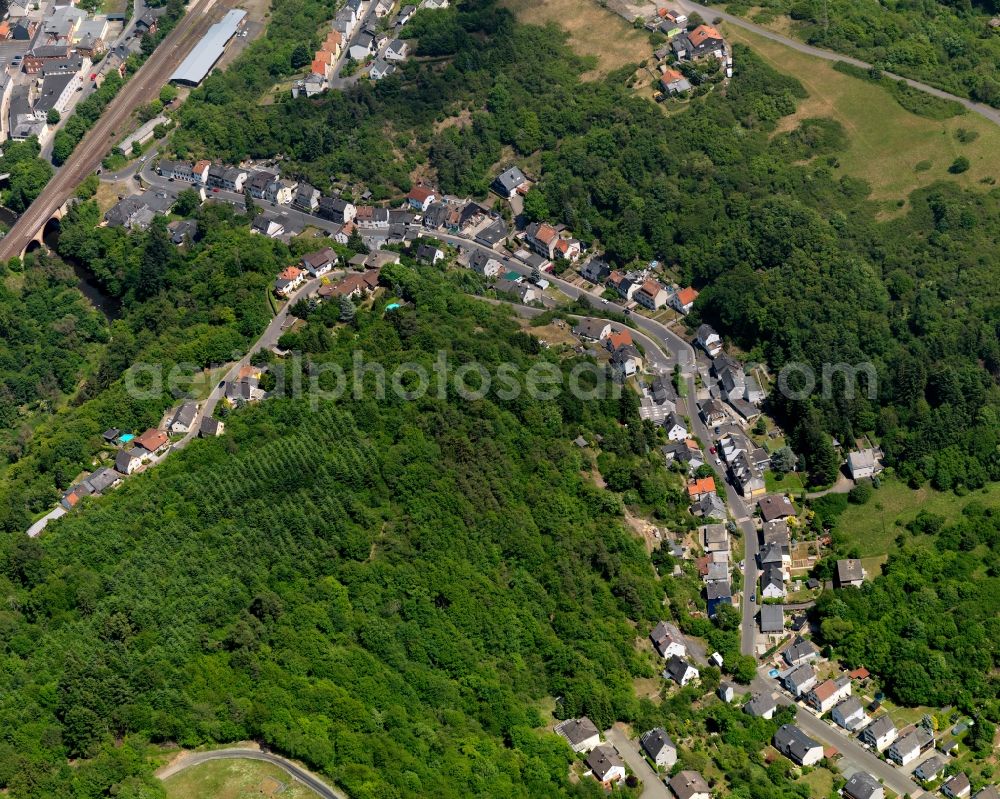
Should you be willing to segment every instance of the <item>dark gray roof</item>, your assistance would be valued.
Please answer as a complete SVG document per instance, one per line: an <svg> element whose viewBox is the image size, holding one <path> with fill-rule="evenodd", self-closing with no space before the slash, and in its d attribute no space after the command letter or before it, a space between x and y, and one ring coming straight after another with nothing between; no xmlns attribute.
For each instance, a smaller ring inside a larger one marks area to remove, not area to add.
<svg viewBox="0 0 1000 799"><path fill-rule="evenodd" d="M651 758L655 760L658 754L664 749L676 750L676 747L666 732L663 728L658 727L644 733L640 738L640 743L643 749Z"/></svg>
<svg viewBox="0 0 1000 799"><path fill-rule="evenodd" d="M502 194L508 195L526 182L527 179L521 170L516 166L512 166L499 174L494 181L494 187Z"/></svg>
<svg viewBox="0 0 1000 799"><path fill-rule="evenodd" d="M35 103L35 110L45 112L53 108L68 85L76 77L74 73L59 72L44 77L40 94Z"/></svg>
<svg viewBox="0 0 1000 799"><path fill-rule="evenodd" d="M838 560L836 565L838 579L841 583L862 580L864 575L861 561L858 559L845 559Z"/></svg>
<svg viewBox="0 0 1000 799"><path fill-rule="evenodd" d="M775 747L783 754L800 763L809 751L821 745L801 731L796 725L785 724L775 732L773 742Z"/></svg>
<svg viewBox="0 0 1000 799"><path fill-rule="evenodd" d="M875 739L879 738L895 729L895 725L889 714L882 714L873 720L865 729L865 733Z"/></svg>
<svg viewBox="0 0 1000 799"><path fill-rule="evenodd" d="M873 777L866 772L858 771L849 777L846 784L843 789L844 795L848 799L869 799L879 791L883 789L881 784Z"/></svg>
<svg viewBox="0 0 1000 799"><path fill-rule="evenodd" d="M749 701L744 706L744 711L753 716L761 717L776 709L777 705L776 701L771 694L757 694Z"/></svg>
<svg viewBox="0 0 1000 799"><path fill-rule="evenodd" d="M709 793L710 789L707 783L700 773L695 771L686 770L680 772L670 779L668 784L675 795L678 799L689 799L698 794Z"/></svg>
<svg viewBox="0 0 1000 799"><path fill-rule="evenodd" d="M676 655L672 655L667 661L665 669L666 673L677 682L680 683L687 671L690 665L686 660Z"/></svg>
<svg viewBox="0 0 1000 799"><path fill-rule="evenodd" d="M762 633L775 632L783 631L784 623L783 606L778 604L766 604L761 606L760 615L761 629Z"/></svg>
<svg viewBox="0 0 1000 799"><path fill-rule="evenodd" d="M785 675L782 679L786 686L792 686L796 689L810 681L816 679L816 672L812 665L808 664L801 664L793 669Z"/></svg>
<svg viewBox="0 0 1000 799"><path fill-rule="evenodd" d="M84 482L87 483L94 493L101 493L109 488L121 479L121 475L117 472L111 469L104 467L93 472Z"/></svg>
<svg viewBox="0 0 1000 799"><path fill-rule="evenodd" d="M492 247L506 237L508 232L507 226L503 219L498 218L490 225L476 235L476 241Z"/></svg>
<svg viewBox="0 0 1000 799"><path fill-rule="evenodd" d="M573 329L573 334L593 339L599 339L603 331L609 324L607 320L598 318L584 317L577 324Z"/></svg>
<svg viewBox="0 0 1000 799"><path fill-rule="evenodd" d="M181 424L190 427L197 414L197 405L193 402L189 402L183 404L176 412L172 420L171 424Z"/></svg>
<svg viewBox="0 0 1000 799"><path fill-rule="evenodd" d="M597 728L590 719L584 716L577 719L569 719L557 725L556 732L561 735L574 746L600 733Z"/></svg>
<svg viewBox="0 0 1000 799"><path fill-rule="evenodd" d="M818 652L817 647L809 641L800 636L796 636L792 643L785 649L786 661L794 662L802 658Z"/></svg>
<svg viewBox="0 0 1000 799"><path fill-rule="evenodd" d="M623 768L624 764L615 748L609 744L604 744L594 748L588 755L585 762L588 767L601 782L605 781L609 773L615 768Z"/></svg>
<svg viewBox="0 0 1000 799"><path fill-rule="evenodd" d="M204 437L217 436L221 423L220 421L210 416L206 416L202 418L200 426L200 435Z"/></svg>
<svg viewBox="0 0 1000 799"><path fill-rule="evenodd" d="M719 581L706 584L706 595L709 600L720 599L727 599L732 597L732 592L728 581Z"/></svg>

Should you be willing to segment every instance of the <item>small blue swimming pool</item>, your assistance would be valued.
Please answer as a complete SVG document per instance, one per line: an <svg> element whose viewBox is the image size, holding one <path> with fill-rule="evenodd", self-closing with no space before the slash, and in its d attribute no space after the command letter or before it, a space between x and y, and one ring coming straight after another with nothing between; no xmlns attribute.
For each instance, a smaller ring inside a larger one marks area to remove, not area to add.
<svg viewBox="0 0 1000 799"><path fill-rule="evenodd" d="M386 311L392 311L397 309L402 306L401 305L400 303L391 303L386 306Z"/></svg>
<svg viewBox="0 0 1000 799"><path fill-rule="evenodd" d="M777 678L780 672L776 669L772 669L768 671L768 676L772 678Z"/></svg>
<svg viewBox="0 0 1000 799"><path fill-rule="evenodd" d="M123 444L128 443L134 439L136 435L129 433L123 434L118 438Z"/></svg>

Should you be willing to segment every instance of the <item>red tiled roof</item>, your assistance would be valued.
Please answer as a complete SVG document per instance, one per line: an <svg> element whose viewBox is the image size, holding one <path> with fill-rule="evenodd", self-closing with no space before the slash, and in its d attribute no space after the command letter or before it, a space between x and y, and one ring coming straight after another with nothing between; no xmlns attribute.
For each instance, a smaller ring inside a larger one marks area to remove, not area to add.
<svg viewBox="0 0 1000 799"><path fill-rule="evenodd" d="M408 195L408 199L423 203L429 198L435 195L434 191L423 186L417 186L413 187Z"/></svg>
<svg viewBox="0 0 1000 799"><path fill-rule="evenodd" d="M154 428L150 428L132 442L135 445L142 447L150 452L154 452L165 444L168 440L166 433Z"/></svg>
<svg viewBox="0 0 1000 799"><path fill-rule="evenodd" d="M537 240L547 245L549 243L559 235L553 226L543 223L538 228L535 237Z"/></svg>
<svg viewBox="0 0 1000 799"><path fill-rule="evenodd" d="M706 41L711 39L722 40L722 37L717 30L713 27L705 25L700 25L688 35L691 42L695 47L700 47Z"/></svg>
<svg viewBox="0 0 1000 799"><path fill-rule="evenodd" d="M287 266L279 275L279 279L288 280L297 280L302 274L302 270L294 266Z"/></svg>
<svg viewBox="0 0 1000 799"><path fill-rule="evenodd" d="M677 291L676 295L679 303L683 306L685 306L695 301L699 295L698 291L691 287L687 287Z"/></svg>
<svg viewBox="0 0 1000 799"><path fill-rule="evenodd" d="M311 73L318 75L325 75L328 64L318 57L317 59L313 60L311 64Z"/></svg>
<svg viewBox="0 0 1000 799"><path fill-rule="evenodd" d="M715 491L715 482L713 477L709 476L694 480L688 487L689 496L695 496L706 493L711 493Z"/></svg>
<svg viewBox="0 0 1000 799"><path fill-rule="evenodd" d="M619 347L633 344L633 340L630 333L626 328L621 330L616 330L607 337L607 341L612 350L617 350Z"/></svg>

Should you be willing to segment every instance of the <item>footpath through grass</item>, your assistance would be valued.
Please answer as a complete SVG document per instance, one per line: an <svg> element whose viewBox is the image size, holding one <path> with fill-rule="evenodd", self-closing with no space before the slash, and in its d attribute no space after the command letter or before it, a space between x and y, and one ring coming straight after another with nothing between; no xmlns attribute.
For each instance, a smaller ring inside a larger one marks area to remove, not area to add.
<svg viewBox="0 0 1000 799"><path fill-rule="evenodd" d="M941 179L954 180L964 186L985 190L991 186L979 182L984 178L1000 179L1000 128L972 112L941 121L918 116L903 109L888 91L874 83L839 72L831 62L805 54L732 25L723 25L723 33L729 39L749 45L771 66L798 79L809 92L809 98L799 103L797 114L782 120L780 130L793 130L801 119L827 117L841 122L849 138L850 146L839 158L842 171L865 180L871 185L873 199L891 201L904 199L911 191ZM963 155L971 161L969 170L959 175L951 175L947 169L957 157ZM960 142L957 135L960 129L970 132L974 141Z"/></svg>

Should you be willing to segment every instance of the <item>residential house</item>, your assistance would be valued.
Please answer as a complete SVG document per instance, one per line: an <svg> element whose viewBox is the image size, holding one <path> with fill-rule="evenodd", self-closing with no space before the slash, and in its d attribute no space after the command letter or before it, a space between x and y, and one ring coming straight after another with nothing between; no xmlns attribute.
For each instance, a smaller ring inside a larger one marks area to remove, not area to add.
<svg viewBox="0 0 1000 799"><path fill-rule="evenodd" d="M692 480L687 487L689 498L693 501L697 500L706 493L715 493L716 487L714 477L709 476Z"/></svg>
<svg viewBox="0 0 1000 799"><path fill-rule="evenodd" d="M767 719L773 718L777 708L777 702L769 692L765 694L756 694L743 707L744 712L752 716Z"/></svg>
<svg viewBox="0 0 1000 799"><path fill-rule="evenodd" d="M606 789L624 780L626 776L624 764L615 748L610 744L603 744L592 749L585 760L588 771Z"/></svg>
<svg viewBox="0 0 1000 799"><path fill-rule="evenodd" d="M355 61L362 62L366 61L375 51L374 37L370 33L362 32L348 49L349 57Z"/></svg>
<svg viewBox="0 0 1000 799"><path fill-rule="evenodd" d="M499 174L494 180L491 185L491 189L500 196L509 199L513 198L521 188L528 184L528 180L522 171L516 166L512 166Z"/></svg>
<svg viewBox="0 0 1000 799"><path fill-rule="evenodd" d="M502 218L496 218L492 223L478 232L475 236L475 241L480 244L491 249L495 248L499 244L503 242L508 236L508 229L506 224Z"/></svg>
<svg viewBox="0 0 1000 799"><path fill-rule="evenodd" d="M702 543L704 551L708 553L720 551L725 552L729 552L729 539L725 524L718 523L705 525L700 528L702 535Z"/></svg>
<svg viewBox="0 0 1000 799"><path fill-rule="evenodd" d="M941 792L949 799L967 799L971 794L971 785L967 774L962 771L951 776L941 787Z"/></svg>
<svg viewBox="0 0 1000 799"><path fill-rule="evenodd" d="M768 566L762 570L760 582L761 588L761 596L765 599L775 599L784 598L786 595L784 584L784 577L780 567Z"/></svg>
<svg viewBox="0 0 1000 799"><path fill-rule="evenodd" d="M898 734L894 723L888 714L883 714L874 719L862 732L860 736L861 741L879 752L881 752L895 741Z"/></svg>
<svg viewBox="0 0 1000 799"><path fill-rule="evenodd" d="M171 194L161 191L149 191L139 195L132 195L121 200L104 214L104 220L108 227L122 227L131 231L144 231L151 225L155 216L167 214L177 198Z"/></svg>
<svg viewBox="0 0 1000 799"><path fill-rule="evenodd" d="M330 272L338 262L338 255L332 248L325 248L320 251L303 255L301 261L303 270L313 278L319 277Z"/></svg>
<svg viewBox="0 0 1000 799"><path fill-rule="evenodd" d="M721 700L730 705L734 700L736 696L736 688L735 684L729 681L722 681L717 690L717 694Z"/></svg>
<svg viewBox="0 0 1000 799"><path fill-rule="evenodd" d="M766 523L774 520L790 517L795 515L795 509L788 497L784 495L768 495L760 499L758 503L762 520Z"/></svg>
<svg viewBox="0 0 1000 799"><path fill-rule="evenodd" d="M779 546L784 557L790 558L790 534L786 518L772 520L763 524L762 529L761 541L764 546L773 545Z"/></svg>
<svg viewBox="0 0 1000 799"><path fill-rule="evenodd" d="M706 601L707 611L710 618L714 618L719 607L723 604L727 604L732 605L732 591L728 580L708 583L705 588L706 592Z"/></svg>
<svg viewBox="0 0 1000 799"><path fill-rule="evenodd" d="M436 193L431 189L422 185L418 185L413 187L407 196L407 200L410 206L416 210L422 212L426 211L430 204L437 199Z"/></svg>
<svg viewBox="0 0 1000 799"><path fill-rule="evenodd" d="M236 193L241 193L247 178L247 173L242 169L213 164L208 171L208 186L217 188Z"/></svg>
<svg viewBox="0 0 1000 799"><path fill-rule="evenodd" d="M660 86L663 92L669 95L678 95L685 94L692 91L693 87L689 79L685 76L680 71L664 66L661 70Z"/></svg>
<svg viewBox="0 0 1000 799"><path fill-rule="evenodd" d="M345 224L355 219L357 212L356 206L352 203L340 198L333 198L321 197L318 206L318 215L322 218L341 224Z"/></svg>
<svg viewBox="0 0 1000 799"><path fill-rule="evenodd" d="M663 376L657 376L652 382L650 386L650 396L655 404L662 406L668 403L675 407L676 403L679 398L675 387L671 379Z"/></svg>
<svg viewBox="0 0 1000 799"><path fill-rule="evenodd" d="M298 267L292 266L288 266L279 274L275 284L275 293L284 297L288 297L306 281L306 272Z"/></svg>
<svg viewBox="0 0 1000 799"><path fill-rule="evenodd" d="M875 451L870 448L855 452L849 453L847 460L848 469L851 477L855 481L866 478L871 478L880 470L880 466Z"/></svg>
<svg viewBox="0 0 1000 799"><path fill-rule="evenodd" d="M761 634L778 634L783 632L784 628L784 610L782 605L774 604L765 604L760 607L759 615Z"/></svg>
<svg viewBox="0 0 1000 799"><path fill-rule="evenodd" d="M881 783L868 773L856 770L848 779L842 790L842 796L846 799L884 799L885 795L884 789Z"/></svg>
<svg viewBox="0 0 1000 799"><path fill-rule="evenodd" d="M224 431L224 423L210 416L204 416L199 427L199 437L204 438L216 437L221 435Z"/></svg>
<svg viewBox="0 0 1000 799"><path fill-rule="evenodd" d="M554 246L554 250L556 257L564 260L575 261L580 255L582 251L582 246L579 240L569 237L562 236L557 239Z"/></svg>
<svg viewBox="0 0 1000 799"><path fill-rule="evenodd" d="M699 346L707 352L710 357L714 358L722 352L723 346L722 340L718 333L708 324L702 324L698 329L696 335L696 340Z"/></svg>
<svg viewBox="0 0 1000 799"><path fill-rule="evenodd" d="M813 688L805 697L806 702L821 714L825 714L847 697L851 696L852 687L850 678L846 674L835 678L828 679Z"/></svg>
<svg viewBox="0 0 1000 799"><path fill-rule="evenodd" d="M823 757L823 746L805 734L796 725L784 724L776 731L773 738L773 744L778 751L800 766L811 766L819 762Z"/></svg>
<svg viewBox="0 0 1000 799"><path fill-rule="evenodd" d="M607 285L618 293L620 297L630 302L641 285L641 280L637 275L629 274L624 274L614 269L609 275L607 281Z"/></svg>
<svg viewBox="0 0 1000 799"><path fill-rule="evenodd" d="M387 46L384 52L384 58L388 61L393 62L397 62L405 60L409 52L409 45L405 40L397 39L393 39Z"/></svg>
<svg viewBox="0 0 1000 799"><path fill-rule="evenodd" d="M125 475L130 475L140 468L144 459L150 457L150 452L141 447L135 446L127 450L123 448L117 452L115 460L115 470Z"/></svg>
<svg viewBox="0 0 1000 799"><path fill-rule="evenodd" d="M913 774L916 778L924 782L929 782L935 780L944 770L946 766L945 760L937 754L935 754L925 760L914 769Z"/></svg>
<svg viewBox="0 0 1000 799"><path fill-rule="evenodd" d="M683 420L677 413L671 412L666 417L663 424L664 428L667 432L667 436L670 441L680 442L686 440L688 436L688 432Z"/></svg>
<svg viewBox="0 0 1000 799"><path fill-rule="evenodd" d="M187 402L180 406L171 421L168 428L171 433L180 434L186 434L191 430L198 413L198 407L196 403L192 402Z"/></svg>
<svg viewBox="0 0 1000 799"><path fill-rule="evenodd" d="M251 232L266 236L269 238L277 238L285 233L285 229L283 224L278 216L268 211L264 211L256 216L251 224Z"/></svg>
<svg viewBox="0 0 1000 799"><path fill-rule="evenodd" d="M367 228L386 229L390 227L389 216L389 210L384 208L378 208L366 205L357 207L356 212L355 221L359 226Z"/></svg>
<svg viewBox="0 0 1000 799"><path fill-rule="evenodd" d="M146 11L136 22L135 26L137 31L143 34L156 34L158 25L157 18L152 11Z"/></svg>
<svg viewBox="0 0 1000 799"><path fill-rule="evenodd" d="M292 207L306 213L313 213L318 209L321 192L307 183L300 183L297 188L291 202Z"/></svg>
<svg viewBox="0 0 1000 799"><path fill-rule="evenodd" d="M687 651L686 643L680 631L674 624L664 621L660 621L649 634L649 638L658 654L665 659L675 656L686 657Z"/></svg>
<svg viewBox="0 0 1000 799"><path fill-rule="evenodd" d="M819 650L812 642L804 638L800 635L797 635L789 646L783 651L783 657L786 663L790 666L796 666L813 661L819 656Z"/></svg>
<svg viewBox="0 0 1000 799"><path fill-rule="evenodd" d="M728 472L734 484L740 491L744 498L751 500L761 496L766 492L766 483L760 470L751 463L746 452L741 449L727 457Z"/></svg>
<svg viewBox="0 0 1000 799"><path fill-rule="evenodd" d="M275 179L268 184L265 193L264 199L278 205L289 205L298 187L298 182L286 179Z"/></svg>
<svg viewBox="0 0 1000 799"><path fill-rule="evenodd" d="M611 333L604 339L605 345L608 351L612 353L624 346L635 346L630 331L626 328L613 328Z"/></svg>
<svg viewBox="0 0 1000 799"><path fill-rule="evenodd" d="M568 719L557 724L554 731L568 742L572 750L577 753L589 752L600 744L600 733L592 721L587 716L576 719Z"/></svg>
<svg viewBox="0 0 1000 799"><path fill-rule="evenodd" d="M864 727L870 720L865 711L860 699L856 696L850 696L835 706L832 711L831 716L834 722L845 729L852 732Z"/></svg>
<svg viewBox="0 0 1000 799"><path fill-rule="evenodd" d="M837 587L859 587L863 584L865 573L860 559L842 559L837 561L835 578Z"/></svg>
<svg viewBox="0 0 1000 799"><path fill-rule="evenodd" d="M601 258L595 256L588 260L579 270L580 275L585 279L593 283L598 284L602 283L611 273L611 269L609 264Z"/></svg>
<svg viewBox="0 0 1000 799"><path fill-rule="evenodd" d="M141 447L151 453L157 453L165 449L169 444L169 440L168 435L164 432L154 428L149 428L142 434L134 439L132 443L136 446Z"/></svg>
<svg viewBox="0 0 1000 799"><path fill-rule="evenodd" d="M784 687L792 694L796 697L801 697L809 691L818 683L816 672L812 665L808 663L805 663L795 667L786 673L781 677L781 681Z"/></svg>
<svg viewBox="0 0 1000 799"><path fill-rule="evenodd" d="M897 738L886 751L887 757L899 765L904 766L916 759L924 752L934 745L933 733L921 726L915 728L905 735Z"/></svg>
<svg viewBox="0 0 1000 799"><path fill-rule="evenodd" d="M724 55L725 42L720 33L713 27L702 24L689 33L683 33L673 38L671 46L678 59L685 60L693 60L710 56L723 59Z"/></svg>
<svg viewBox="0 0 1000 799"><path fill-rule="evenodd" d="M695 301L699 295L698 291L691 287L686 287L676 291L671 298L670 302L673 308L680 313L685 314L689 313L693 307Z"/></svg>
<svg viewBox="0 0 1000 799"><path fill-rule="evenodd" d="M682 770L668 781L668 785L677 799L711 799L710 787L698 771Z"/></svg>
<svg viewBox="0 0 1000 799"><path fill-rule="evenodd" d="M648 279L643 282L634 296L635 301L644 307L651 310L658 310L666 305L668 300L668 296L667 292L660 283L652 279Z"/></svg>
<svg viewBox="0 0 1000 799"><path fill-rule="evenodd" d="M444 252L435 246L428 244L421 244L417 247L415 255L418 261L434 265L445 257Z"/></svg>
<svg viewBox="0 0 1000 799"><path fill-rule="evenodd" d="M476 250L471 257L469 261L469 266L478 273L488 278L498 277L504 268L501 262L482 251ZM608 330L610 330L610 325L608 325Z"/></svg>
<svg viewBox="0 0 1000 799"><path fill-rule="evenodd" d="M374 4L373 12L376 18L381 19L389 15L393 6L393 0L374 0L375 6Z"/></svg>
<svg viewBox="0 0 1000 799"><path fill-rule="evenodd" d="M699 671L684 659L676 655L672 655L667 661L663 674L664 677L672 680L682 687L699 678Z"/></svg>
<svg viewBox="0 0 1000 799"><path fill-rule="evenodd" d="M710 399L702 402L699 406L702 418L707 426L712 427L718 426L726 422L729 418L722 403L715 399Z"/></svg>
<svg viewBox="0 0 1000 799"><path fill-rule="evenodd" d="M559 238L558 232L551 224L535 222L528 225L525 232L525 241L534 251L549 259L556 258L556 243Z"/></svg>
<svg viewBox="0 0 1000 799"><path fill-rule="evenodd" d="M722 498L714 493L704 495L696 502L691 506L691 511L694 515L709 519L718 519L723 520L727 518L727 513L726 506Z"/></svg>
<svg viewBox="0 0 1000 799"><path fill-rule="evenodd" d="M643 733L640 737L640 745L643 751L657 768L669 769L677 762L677 748L664 729L658 727Z"/></svg>
<svg viewBox="0 0 1000 799"><path fill-rule="evenodd" d="M748 402L754 405L758 405L763 402L766 396L757 378L752 375L747 375L745 379L745 389L743 399Z"/></svg>
<svg viewBox="0 0 1000 799"><path fill-rule="evenodd" d="M393 74L397 68L395 64L388 61L381 57L377 57L372 64L369 70L369 77L376 81L381 80Z"/></svg>
<svg viewBox="0 0 1000 799"><path fill-rule="evenodd" d="M352 299L369 296L378 285L379 269L370 269L363 273L353 273L348 275L336 285L320 287L318 293L321 298L333 297L334 298L347 297Z"/></svg>
<svg viewBox="0 0 1000 799"><path fill-rule="evenodd" d="M189 244L194 241L198 231L198 224L196 220L190 219L185 219L181 220L176 220L168 224L167 229L170 234L172 243L178 246L185 244Z"/></svg>
<svg viewBox="0 0 1000 799"><path fill-rule="evenodd" d="M612 329L610 323L603 319L587 317L583 317L580 321L573 329L573 333L581 339L597 341L605 340L611 333Z"/></svg>
<svg viewBox="0 0 1000 799"><path fill-rule="evenodd" d="M973 796L973 799L1000 799L1000 789L996 786L990 785L984 787Z"/></svg>
<svg viewBox="0 0 1000 799"><path fill-rule="evenodd" d="M634 346L627 345L617 349L611 356L610 363L613 375L619 380L623 380L636 374L642 369L642 356Z"/></svg>

